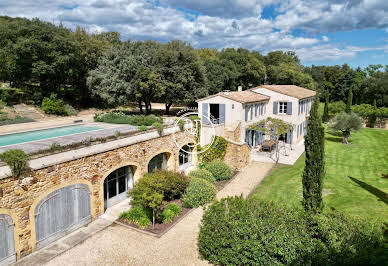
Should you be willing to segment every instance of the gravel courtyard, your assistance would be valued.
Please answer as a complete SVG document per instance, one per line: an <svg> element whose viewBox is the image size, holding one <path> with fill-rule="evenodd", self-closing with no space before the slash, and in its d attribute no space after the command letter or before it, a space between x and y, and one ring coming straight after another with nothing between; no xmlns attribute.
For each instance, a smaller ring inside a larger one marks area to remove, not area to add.
<svg viewBox="0 0 388 266"><path fill-rule="evenodd" d="M197 208L190 213L161 238L157 238L114 224L91 237L84 242L62 254L45 265L208 265L205 261L200 260L197 249L197 238L199 230L199 225L203 212L203 208ZM268 163L253 162L237 175L236 178L217 194L217 198L222 198L228 196L239 195L242 193L246 196L257 186L271 169L274 164Z"/></svg>

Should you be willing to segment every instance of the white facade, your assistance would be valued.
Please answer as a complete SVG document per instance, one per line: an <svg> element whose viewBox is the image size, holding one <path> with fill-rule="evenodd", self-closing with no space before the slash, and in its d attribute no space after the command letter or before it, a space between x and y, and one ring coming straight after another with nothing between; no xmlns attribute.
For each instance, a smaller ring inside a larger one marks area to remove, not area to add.
<svg viewBox="0 0 388 266"><path fill-rule="evenodd" d="M240 138L240 142L247 142L251 147L259 144L266 138L259 132L251 132L248 130L249 126L268 117L277 118L289 123L293 124L293 130L286 137L286 142L291 143L296 143L302 140L306 132L307 120L311 107L312 103L314 97L300 99L280 93L261 87L250 90L253 92L269 97L269 100L254 102L244 103L224 97L220 95L213 97L209 97L202 100L198 100L199 114L205 116L209 114L209 110L204 110L204 106L208 109L210 105L222 105L223 118L216 122L215 129L216 135L223 136L223 131L239 123L241 125ZM201 131L201 145L205 145L209 142L214 131L210 131L210 126L203 125Z"/></svg>

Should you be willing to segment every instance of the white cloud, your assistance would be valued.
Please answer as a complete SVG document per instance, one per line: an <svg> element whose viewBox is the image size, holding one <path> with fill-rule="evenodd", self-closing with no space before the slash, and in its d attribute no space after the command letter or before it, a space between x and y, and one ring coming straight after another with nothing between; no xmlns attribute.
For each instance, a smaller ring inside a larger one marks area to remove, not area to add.
<svg viewBox="0 0 388 266"><path fill-rule="evenodd" d="M328 42L329 40L330 39L326 36L322 36L322 41L324 42Z"/></svg>

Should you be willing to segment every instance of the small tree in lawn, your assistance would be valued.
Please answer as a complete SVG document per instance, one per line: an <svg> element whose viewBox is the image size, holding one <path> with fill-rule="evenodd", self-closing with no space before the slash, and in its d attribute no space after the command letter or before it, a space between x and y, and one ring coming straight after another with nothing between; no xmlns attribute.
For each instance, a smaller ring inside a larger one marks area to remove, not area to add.
<svg viewBox="0 0 388 266"><path fill-rule="evenodd" d="M341 131L343 136L343 140L342 143L345 144L349 144L348 140L350 136L350 134L352 130L356 131L360 129L362 126L362 121L359 116L355 113L350 113L350 114L342 112L333 119L329 126L332 129L336 130Z"/></svg>
<svg viewBox="0 0 388 266"><path fill-rule="evenodd" d="M269 117L267 119L263 120L260 121L250 126L249 129L260 131L267 135L271 136L271 138L275 140L276 144L276 163L278 162L279 158L279 136L284 135L291 131L292 131L293 125L290 123L284 122L283 120Z"/></svg>
<svg viewBox="0 0 388 266"><path fill-rule="evenodd" d="M318 113L318 99L315 99L310 112L310 117L307 126L307 133L305 137L305 153L306 155L305 166L302 178L303 188L303 202L302 202L304 209L316 213L321 211L323 207L322 192L324 173L324 128Z"/></svg>
<svg viewBox="0 0 388 266"><path fill-rule="evenodd" d="M325 101L324 110L322 118L322 122L324 123L328 122L329 118L329 95L328 91L325 95Z"/></svg>
<svg viewBox="0 0 388 266"><path fill-rule="evenodd" d="M352 101L353 95L351 86L349 89L347 103L345 111L347 113L351 113Z"/></svg>

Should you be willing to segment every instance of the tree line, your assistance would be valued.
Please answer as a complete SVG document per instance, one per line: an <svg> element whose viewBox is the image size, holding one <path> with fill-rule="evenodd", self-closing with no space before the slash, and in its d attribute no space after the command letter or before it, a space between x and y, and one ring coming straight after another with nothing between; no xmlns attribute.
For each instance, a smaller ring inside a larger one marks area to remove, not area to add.
<svg viewBox="0 0 388 266"><path fill-rule="evenodd" d="M364 69L359 68L353 69L347 65L339 66L318 66L304 67L294 52L276 51L263 55L258 52L240 48L228 48L220 50L207 48L197 49L182 41L174 40L167 43L152 41L122 41L118 32L89 33L81 27L71 30L59 25L34 19L0 17L0 80L9 84L10 88L18 88L26 94L28 101L39 105L43 98L55 93L58 97L78 107L100 107L126 104L132 102L138 103L141 112L150 113L152 101L165 102L167 114L173 103L193 104L196 99L225 90L237 90L238 85L246 89L263 84L292 84L319 91L322 100L328 95L330 101L346 101L348 90L352 87L354 104L371 103L376 98L378 106L388 106L388 68L380 65L372 65ZM2 89L0 93L1 100L7 97L7 92Z"/></svg>

